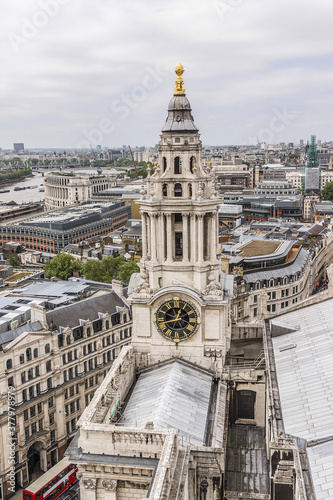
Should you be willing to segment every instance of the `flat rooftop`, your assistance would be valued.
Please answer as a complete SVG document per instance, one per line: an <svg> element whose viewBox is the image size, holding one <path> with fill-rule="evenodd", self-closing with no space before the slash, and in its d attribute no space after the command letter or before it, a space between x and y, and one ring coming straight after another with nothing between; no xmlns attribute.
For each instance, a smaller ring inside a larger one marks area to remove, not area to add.
<svg viewBox="0 0 333 500"><path fill-rule="evenodd" d="M241 251L240 256L245 257L251 257L272 254L281 246L281 242L271 241L266 241L262 240L260 241L256 240L248 243L242 247L241 246Z"/></svg>

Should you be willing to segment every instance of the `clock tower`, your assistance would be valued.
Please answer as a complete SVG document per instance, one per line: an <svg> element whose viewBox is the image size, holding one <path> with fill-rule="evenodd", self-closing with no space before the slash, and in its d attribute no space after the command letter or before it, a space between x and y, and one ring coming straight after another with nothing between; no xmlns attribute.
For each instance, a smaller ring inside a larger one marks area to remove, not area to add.
<svg viewBox="0 0 333 500"><path fill-rule="evenodd" d="M149 354L152 363L179 357L209 369L212 364L212 354L221 360L220 367L230 343L229 294L225 289L226 277L221 270L220 254L218 248L218 210L220 202L217 198L214 177L210 167L202 168L202 145L199 132L192 115L191 105L185 94L182 65L178 63L176 70L177 78L173 96L168 107L168 113L159 141L159 161L152 176L148 168L148 176L141 190L140 208L142 220L142 254L140 274L133 275L130 284L130 298L133 314L133 344L139 352Z"/></svg>

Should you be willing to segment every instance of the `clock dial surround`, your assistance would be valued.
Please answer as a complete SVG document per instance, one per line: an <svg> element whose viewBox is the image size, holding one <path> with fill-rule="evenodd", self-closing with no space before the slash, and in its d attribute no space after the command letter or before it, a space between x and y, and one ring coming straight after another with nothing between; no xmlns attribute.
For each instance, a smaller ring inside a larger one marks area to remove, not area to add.
<svg viewBox="0 0 333 500"><path fill-rule="evenodd" d="M159 332L165 337L172 341L179 342L187 339L195 333L199 324L199 320L198 315L194 307L188 302L182 299L174 298L160 305L156 313L156 325Z"/></svg>

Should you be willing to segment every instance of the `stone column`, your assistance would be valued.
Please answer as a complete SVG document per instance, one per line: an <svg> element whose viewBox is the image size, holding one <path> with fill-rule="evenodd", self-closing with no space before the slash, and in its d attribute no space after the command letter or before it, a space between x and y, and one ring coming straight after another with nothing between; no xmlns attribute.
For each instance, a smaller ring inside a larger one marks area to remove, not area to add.
<svg viewBox="0 0 333 500"><path fill-rule="evenodd" d="M189 261L189 257L188 234L188 214L183 214L182 220L183 222L183 261L184 263L188 263Z"/></svg>
<svg viewBox="0 0 333 500"><path fill-rule="evenodd" d="M216 219L214 211L211 215L210 220L211 229L210 244L210 259L213 261L217 260L216 259L217 249L216 244L217 240L216 235Z"/></svg>
<svg viewBox="0 0 333 500"><path fill-rule="evenodd" d="M156 261L156 223L155 225L156 218L156 214L151 214L150 218L151 224L151 259L152 261Z"/></svg>
<svg viewBox="0 0 333 500"><path fill-rule="evenodd" d="M190 248L190 260L193 265L196 262L197 258L197 248L196 227L196 216L194 213L190 213L190 239L191 243Z"/></svg>
<svg viewBox="0 0 333 500"><path fill-rule="evenodd" d="M168 262L172 262L173 260L173 239L171 214L166 214L167 222L167 260Z"/></svg>
<svg viewBox="0 0 333 500"><path fill-rule="evenodd" d="M219 221L218 210L215 215L215 219L216 235L216 248L219 249Z"/></svg>
<svg viewBox="0 0 333 500"><path fill-rule="evenodd" d="M84 478L86 479L81 479L80 484L80 496L86 500L96 500L96 486L97 480L94 478Z"/></svg>
<svg viewBox="0 0 333 500"><path fill-rule="evenodd" d="M151 215L149 214L147 214L147 227L148 239L147 254L147 258L149 261L152 257L151 256L151 220Z"/></svg>
<svg viewBox="0 0 333 500"><path fill-rule="evenodd" d="M109 479L110 478L106 478L101 480L101 485L104 490L104 500L116 500L117 480Z"/></svg>
<svg viewBox="0 0 333 500"><path fill-rule="evenodd" d="M165 260L165 218L163 213L161 213L160 218L160 223L159 227L160 233L160 253L159 258L161 263L163 263Z"/></svg>
<svg viewBox="0 0 333 500"><path fill-rule="evenodd" d="M146 218L146 213L142 212L142 253L142 257L145 261L147 258L147 233L146 222L147 216Z"/></svg>
<svg viewBox="0 0 333 500"><path fill-rule="evenodd" d="M204 252L203 254L204 246L204 241L203 226L204 214L198 214L198 223L197 228L198 232L197 236L198 246L198 262L203 262Z"/></svg>

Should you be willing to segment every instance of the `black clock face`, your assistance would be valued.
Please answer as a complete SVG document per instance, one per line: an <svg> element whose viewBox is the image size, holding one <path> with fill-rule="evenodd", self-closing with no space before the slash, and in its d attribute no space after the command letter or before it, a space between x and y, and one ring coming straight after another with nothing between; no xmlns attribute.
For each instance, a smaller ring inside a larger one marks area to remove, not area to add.
<svg viewBox="0 0 333 500"><path fill-rule="evenodd" d="M162 304L158 309L156 315L156 324L160 333L169 339L177 342L185 340L194 334L197 328L199 322L197 314L193 306L185 301L174 297L173 299Z"/></svg>

